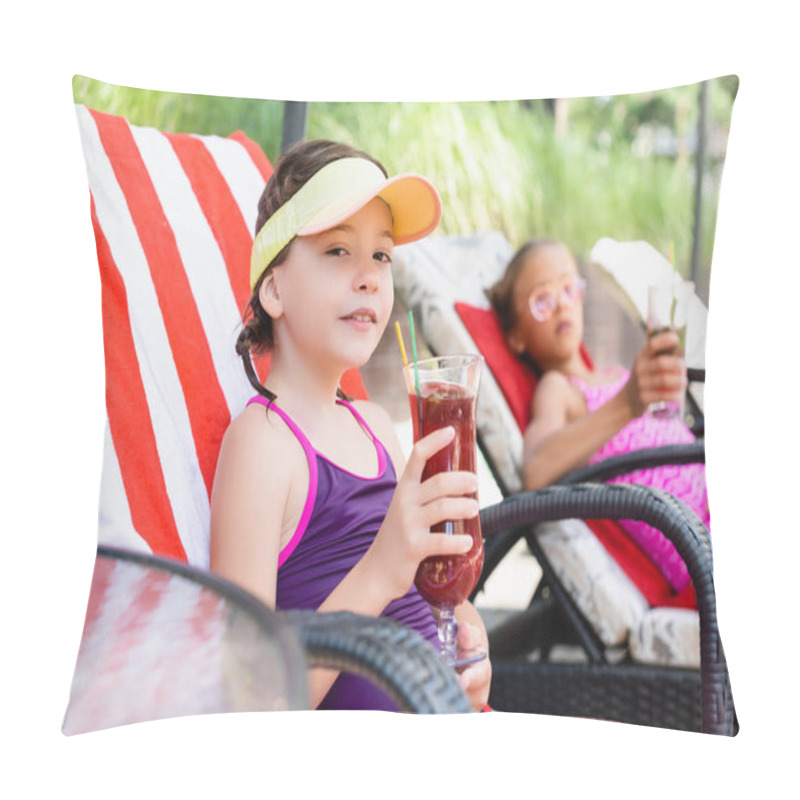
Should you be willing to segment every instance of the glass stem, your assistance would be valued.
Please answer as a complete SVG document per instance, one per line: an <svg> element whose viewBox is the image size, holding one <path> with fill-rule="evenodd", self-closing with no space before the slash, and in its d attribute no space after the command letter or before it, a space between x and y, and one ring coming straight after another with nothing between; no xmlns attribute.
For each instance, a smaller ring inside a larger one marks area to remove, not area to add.
<svg viewBox="0 0 800 800"><path fill-rule="evenodd" d="M438 608L439 613L438 622L438 635L442 648L442 654L448 663L454 663L457 657L456 641L458 628L458 624L455 618L453 605L443 605Z"/></svg>

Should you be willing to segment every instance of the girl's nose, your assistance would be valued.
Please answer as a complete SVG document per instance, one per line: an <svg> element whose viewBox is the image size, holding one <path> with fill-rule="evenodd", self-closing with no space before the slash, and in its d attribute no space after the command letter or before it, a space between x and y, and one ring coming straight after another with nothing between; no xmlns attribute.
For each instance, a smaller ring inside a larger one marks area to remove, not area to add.
<svg viewBox="0 0 800 800"><path fill-rule="evenodd" d="M378 289L380 281L377 266L371 257L369 263L364 265L356 277L355 282L358 291L370 293L374 293Z"/></svg>

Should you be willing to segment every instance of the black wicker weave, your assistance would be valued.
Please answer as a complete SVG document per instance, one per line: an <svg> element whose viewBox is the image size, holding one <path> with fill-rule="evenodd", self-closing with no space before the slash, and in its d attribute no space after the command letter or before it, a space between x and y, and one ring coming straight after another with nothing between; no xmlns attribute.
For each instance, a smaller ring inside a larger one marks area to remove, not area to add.
<svg viewBox="0 0 800 800"><path fill-rule="evenodd" d="M403 711L422 713L447 713L470 712L472 708L453 670L447 666L431 645L414 631L389 619L365 617L345 612L323 614L301 611L292 611L281 614L298 629L310 667L328 667L367 677L387 692Z"/></svg>
<svg viewBox="0 0 800 800"><path fill-rule="evenodd" d="M701 670L654 668L642 665L605 663L602 655L586 664L561 664L526 661L523 656L505 659L492 652L493 672L491 703L497 709L590 717L733 736L737 729L728 673L717 624L711 545L707 530L685 505L667 493L637 485L580 484L572 486L558 486L514 496L481 511L481 524L488 544L497 538L505 551L523 536L530 540L535 523L561 519L639 519L659 529L673 542L687 566L696 592L700 624ZM555 605L563 613L563 605Z"/></svg>
<svg viewBox="0 0 800 800"><path fill-rule="evenodd" d="M664 465L681 465L693 463L705 463L705 440L698 440L690 443L662 446L637 450L611 457L591 465L577 469L557 481L559 485L595 482L600 482L638 470L648 469Z"/></svg>

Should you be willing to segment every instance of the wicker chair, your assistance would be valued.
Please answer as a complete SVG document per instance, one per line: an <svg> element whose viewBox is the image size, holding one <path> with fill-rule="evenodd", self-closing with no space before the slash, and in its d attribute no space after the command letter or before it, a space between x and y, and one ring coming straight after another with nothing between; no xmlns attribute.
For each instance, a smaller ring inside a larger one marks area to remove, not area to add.
<svg viewBox="0 0 800 800"><path fill-rule="evenodd" d="M542 599L515 616L492 635L493 682L490 704L500 710L589 717L684 730L734 735L737 727L728 673L717 623L710 541L706 529L686 507L669 494L634 485L578 484L522 493L481 511L482 526L489 551L500 538L506 548L524 536L539 556L554 600L547 606ZM700 670L609 662L596 641L585 648L589 662L572 664L529 660L527 656L536 643L536 629L554 608L571 619L577 631L586 631L586 623L538 547L534 525L540 522L573 518L589 518L640 519L660 529L675 545L687 565L696 592L700 627ZM499 561L496 554L484 570L487 575Z"/></svg>

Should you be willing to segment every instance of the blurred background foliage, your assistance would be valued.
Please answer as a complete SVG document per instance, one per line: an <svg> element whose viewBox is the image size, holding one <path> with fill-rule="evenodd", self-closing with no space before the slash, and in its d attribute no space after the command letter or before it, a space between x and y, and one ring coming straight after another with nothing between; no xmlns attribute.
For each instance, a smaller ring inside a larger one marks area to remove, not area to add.
<svg viewBox="0 0 800 800"><path fill-rule="evenodd" d="M410 171L423 173L435 183L444 201L440 233L461 233L499 228L516 247L532 236L552 236L564 241L582 258L602 235L621 240L645 239L667 256L673 242L677 269L697 282L698 292L706 303L721 178L738 78L727 76L700 83L644 93L598 97L508 101L480 101L451 103L329 102L308 104L305 138L329 138L346 142L375 155L391 173ZM284 108L283 101L184 94L117 86L76 75L73 81L74 101L98 110L126 116L133 123L173 131L227 136L239 129L258 142L273 162L281 151ZM699 143L702 147L699 214L695 208ZM695 217L701 222L695 249Z"/></svg>

